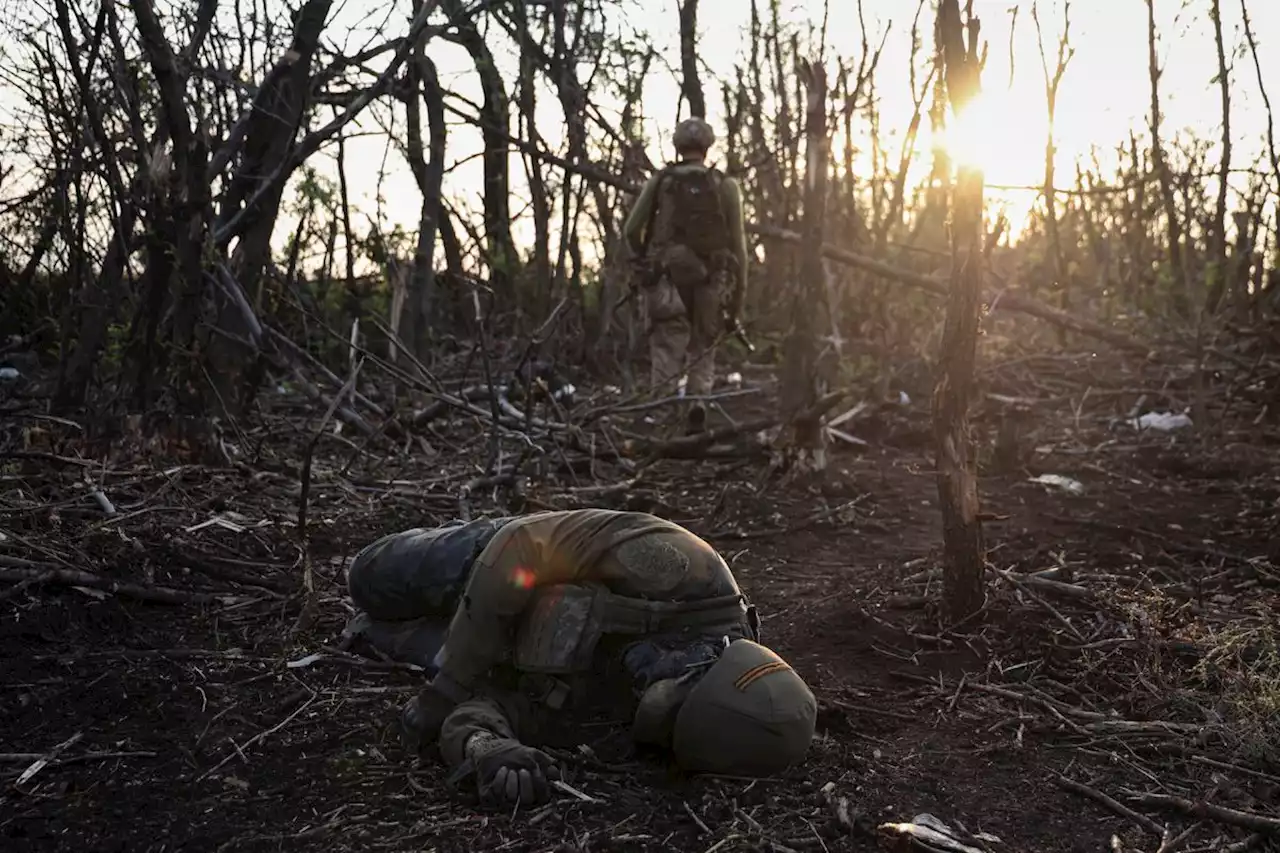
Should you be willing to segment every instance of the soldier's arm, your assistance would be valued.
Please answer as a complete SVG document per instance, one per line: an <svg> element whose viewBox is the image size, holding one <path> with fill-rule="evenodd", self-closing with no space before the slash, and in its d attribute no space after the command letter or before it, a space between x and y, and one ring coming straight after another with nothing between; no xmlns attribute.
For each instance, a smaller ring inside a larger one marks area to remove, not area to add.
<svg viewBox="0 0 1280 853"><path fill-rule="evenodd" d="M730 231L730 247L736 258L738 267L730 303L731 316L736 319L740 317L744 302L748 271L747 258L747 248L741 188L736 179L726 176L722 184L722 196Z"/></svg>
<svg viewBox="0 0 1280 853"><path fill-rule="evenodd" d="M486 733L506 739L518 740L516 733L516 715L499 700L488 696L479 696L459 704L446 718L440 729L439 748L443 759L451 770L456 769L467 760L467 743L478 733Z"/></svg>
<svg viewBox="0 0 1280 853"><path fill-rule="evenodd" d="M624 226L623 233L626 240L633 253L637 255L641 252L645 232L656 192L657 173L646 181L629 214Z"/></svg>

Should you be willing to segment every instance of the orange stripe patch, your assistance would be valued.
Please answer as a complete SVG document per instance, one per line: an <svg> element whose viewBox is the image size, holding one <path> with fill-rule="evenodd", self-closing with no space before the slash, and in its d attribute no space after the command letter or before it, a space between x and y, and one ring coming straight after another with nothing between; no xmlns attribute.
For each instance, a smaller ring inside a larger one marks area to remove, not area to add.
<svg viewBox="0 0 1280 853"><path fill-rule="evenodd" d="M752 684L764 677L775 672L791 669L789 665L781 661L775 661L756 666L741 675L734 683L735 688L743 693Z"/></svg>

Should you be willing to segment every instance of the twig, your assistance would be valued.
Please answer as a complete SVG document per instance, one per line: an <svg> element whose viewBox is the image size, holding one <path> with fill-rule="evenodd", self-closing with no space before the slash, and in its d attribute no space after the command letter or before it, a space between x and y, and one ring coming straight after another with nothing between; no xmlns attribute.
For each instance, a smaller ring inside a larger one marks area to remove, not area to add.
<svg viewBox="0 0 1280 853"><path fill-rule="evenodd" d="M352 367L349 377L332 399L306 448L302 469L297 518L297 528L298 546L302 555L304 603L293 627L294 632L303 629L313 616L315 605L314 571L310 554L307 524L307 516L314 451L328 424L346 396L353 390L364 361L362 356Z"/></svg>
<svg viewBox="0 0 1280 853"><path fill-rule="evenodd" d="M551 786L583 802L600 804L606 801L593 797L566 783L561 780L556 779L551 781Z"/></svg>
<svg viewBox="0 0 1280 853"><path fill-rule="evenodd" d="M869 497L871 493L867 493L833 507L815 513L791 526L748 531L734 530L716 531L704 534L704 538L712 539L717 538L730 538L740 540L745 540L771 537L802 530L829 519L848 509L853 508Z"/></svg>
<svg viewBox="0 0 1280 853"><path fill-rule="evenodd" d="M1051 711L1060 710L1082 719L1096 721L1105 721L1109 718L1103 713L1089 711L1064 703L1053 701L1040 697L1021 694L1011 690L997 686L978 683L969 683L969 688L975 690L1037 705ZM1060 709L1055 706L1061 705Z"/></svg>
<svg viewBox="0 0 1280 853"><path fill-rule="evenodd" d="M1047 601L1030 589L1027 584L1016 578L1009 572L1000 569L996 569L997 574L1009 582L1041 606L1066 627L1071 634L1083 644L1087 640L1072 623Z"/></svg>
<svg viewBox="0 0 1280 853"><path fill-rule="evenodd" d="M1236 772L1275 784L1280 784L1280 777L1237 765L1220 761L1201 755L1192 755L1192 761L1203 765Z"/></svg>
<svg viewBox="0 0 1280 853"><path fill-rule="evenodd" d="M603 407L598 413L607 415L642 412L672 404L696 402L710 402L762 393L762 388L745 388L729 391L700 395L692 395L681 397L677 395L646 402L616 407ZM583 417L589 418L597 412L592 412Z"/></svg>
<svg viewBox="0 0 1280 853"><path fill-rule="evenodd" d="M218 764L201 774L195 781L199 782L218 770L234 758L238 756L243 756L243 751L260 742L272 734L281 729L307 709L319 698L317 694L313 694L309 700L279 723L271 728L259 733L241 746L233 742L234 749L232 753L224 757Z"/></svg>
<svg viewBox="0 0 1280 853"><path fill-rule="evenodd" d="M55 746L46 754L34 761L19 777L15 782L15 786L20 786L26 783L59 755L63 751L82 739L84 732L77 732L69 738Z"/></svg>
<svg viewBox="0 0 1280 853"><path fill-rule="evenodd" d="M54 758L48 761L51 766L58 766L126 758L155 758L159 753L148 751L107 751L105 752L93 752L75 756ZM0 753L0 762L18 762L29 761L48 757L44 754L38 753Z"/></svg>
<svg viewBox="0 0 1280 853"><path fill-rule="evenodd" d="M1068 778L1059 774L1055 774L1055 781L1060 787L1091 799L1103 805L1116 814L1122 816L1147 829L1160 837L1164 837L1166 829L1154 820L1131 809L1104 793L1080 782Z"/></svg>
<svg viewBox="0 0 1280 853"><path fill-rule="evenodd" d="M1022 574L1006 570L996 570L997 574L1008 578L1011 582L1023 584L1043 592L1052 593L1079 600L1091 600L1095 598L1094 593L1086 587L1054 580L1037 574Z"/></svg>
<svg viewBox="0 0 1280 853"><path fill-rule="evenodd" d="M709 835L713 834L706 824L692 809L686 801L682 801L682 805L685 811L698 826L703 834Z"/></svg>
<svg viewBox="0 0 1280 853"><path fill-rule="evenodd" d="M1172 837L1167 833L1156 853L1175 853L1184 846L1186 842L1195 831L1201 827L1201 822L1197 821L1178 835L1176 837Z"/></svg>

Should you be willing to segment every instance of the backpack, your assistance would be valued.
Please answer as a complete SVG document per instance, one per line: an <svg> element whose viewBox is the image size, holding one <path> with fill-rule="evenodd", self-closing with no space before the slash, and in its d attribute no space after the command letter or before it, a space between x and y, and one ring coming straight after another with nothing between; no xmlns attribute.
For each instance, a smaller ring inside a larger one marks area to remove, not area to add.
<svg viewBox="0 0 1280 853"><path fill-rule="evenodd" d="M716 168L670 164L659 174L647 248L654 254L674 244L687 246L709 267L718 251L730 249L729 227L721 201L720 189L723 176Z"/></svg>

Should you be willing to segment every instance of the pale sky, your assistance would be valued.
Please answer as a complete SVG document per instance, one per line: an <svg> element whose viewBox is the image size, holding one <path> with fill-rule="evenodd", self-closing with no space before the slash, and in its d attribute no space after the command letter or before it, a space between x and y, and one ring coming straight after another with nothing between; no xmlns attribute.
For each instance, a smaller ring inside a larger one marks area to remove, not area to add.
<svg viewBox="0 0 1280 853"><path fill-rule="evenodd" d="M1131 126L1145 132L1149 102L1144 0L1076 0L1071 5L1074 56L1061 85L1058 102L1058 168L1064 182L1074 175L1073 162L1095 144L1110 148L1127 138ZM1042 76L1030 1L976 0L989 50L983 109L988 124L978 156L989 184L1036 185L1042 179L1045 114ZM1165 139L1185 127L1216 139L1221 123L1209 0L1157 0ZM657 163L669 157L669 133L676 116L679 83L671 70L679 67L676 0L624 0L625 16L611 21L611 28L648 31L666 63L656 61L646 82L645 103L651 158ZM907 65L915 0L863 0L869 43L876 46L885 27L892 22L877 78L882 102L883 132L891 136L891 158L911 110ZM745 58L748 0L702 0L699 15L700 52L711 74L728 78ZM371 29L389 18L385 32L397 36L407 27L408 3L387 4L373 0L337 0L325 40L354 50L375 37ZM1259 151L1265 122L1251 55L1237 54L1231 78L1236 166L1247 166ZM479 133L450 117L448 161L452 167L444 189L454 204L479 211L482 190ZM1280 1L1249 0L1250 15L1273 105L1280 109ZM372 214L378 174L384 160L385 140L370 135L348 141L349 179L354 203ZM400 155L385 153L384 215L413 231L421 199ZM481 95L469 59L459 47L437 39L427 46L446 87L477 101ZM828 25L829 69L837 53L857 63L860 40L855 0L833 0ZM785 20L803 31L821 26L822 0L783 0ZM552 146L560 143L563 121L555 98L548 92L539 97L539 131ZM1040 0L1040 16L1052 70L1062 18L1062 0ZM1223 0L1224 31L1229 54L1243 45L1239 0ZM1036 198L1034 192L991 190L987 198L1006 202L1016 225ZM507 80L514 79L514 57L496 26L488 33ZM710 75L703 78L711 120L722 134L719 86ZM524 195L523 160L512 154L512 193ZM1009 88L1011 8L1020 6L1012 39L1017 71ZM292 230L293 218L284 214L276 231L276 243L282 246ZM927 52L932 40L932 10L927 8L920 19ZM333 176L332 158L322 153L311 162ZM375 132L378 126L367 119L356 123L356 131ZM13 98L0 81L0 108ZM353 222L361 233L367 221L358 213ZM527 227L517 227L518 238L530 233Z"/></svg>
<svg viewBox="0 0 1280 853"><path fill-rule="evenodd" d="M1149 110L1146 6L1143 0L1076 0L1070 4L1073 57L1059 88L1056 123L1060 182L1073 179L1075 159L1086 157L1094 144L1108 149L1127 139L1131 126L1145 132ZM990 52L984 78L983 112L990 122L979 157L989 185L1038 185L1042 179L1046 115L1043 78L1030 2L1006 0L975 0ZM1164 137L1187 127L1216 140L1221 123L1209 0L1171 0L1156 0ZM669 69L679 68L677 7L676 0L633 2L626 13L629 26L649 31L667 66L654 62L645 92L650 156L657 163L671 156L667 139L676 114L680 83ZM916 0L863 0L863 14L873 50L886 26L891 25L878 72L884 128L897 143L912 111L907 66ZM1259 152L1266 122L1251 55L1231 53L1244 45L1239 0L1224 0L1222 11L1231 77L1234 164L1246 167ZM699 10L700 54L712 73L728 78L745 57L750 5L744 0L702 0ZM1250 0L1250 19L1273 107L1280 109L1280 1ZM857 61L860 43L856 2L833 0L828 21L829 69L836 54ZM429 48L447 85L475 99L480 96L467 56L451 44L433 43ZM413 229L420 201L413 182L402 180L385 182L386 213ZM1052 75L1062 23L1062 0L1040 0L1039 15ZM480 165L475 159L448 175L445 190L479 205ZM783 0L787 22L804 30L821 27L823 0ZM548 94L539 101L541 132L550 143L559 142L562 123L557 102ZM988 198L1005 202L1016 225L1035 200L1034 192L988 190ZM449 162L474 156L479 140L467 127L451 129ZM362 140L364 178L351 177L371 190L382 156L382 142ZM719 86L711 78L703 79L710 119L722 133ZM1009 86L1011 8L1020 6L1013 38L1015 75ZM920 20L926 51L932 42L932 13L927 7ZM357 9L370 0L350 0L330 31L346 16L363 17ZM513 191L518 191L523 164L513 155ZM928 144L927 121L922 142Z"/></svg>

